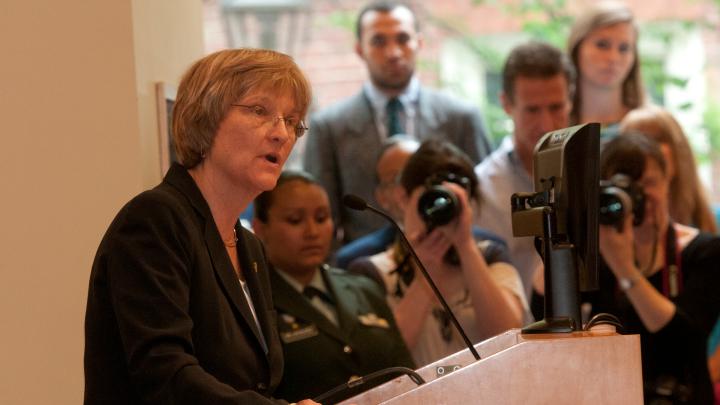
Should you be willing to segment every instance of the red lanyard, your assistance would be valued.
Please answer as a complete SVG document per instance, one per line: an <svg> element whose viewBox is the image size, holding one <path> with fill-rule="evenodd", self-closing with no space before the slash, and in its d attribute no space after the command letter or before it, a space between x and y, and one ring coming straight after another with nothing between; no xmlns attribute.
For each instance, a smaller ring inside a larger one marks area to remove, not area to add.
<svg viewBox="0 0 720 405"><path fill-rule="evenodd" d="M677 297L682 290L683 286L683 280L681 262L681 254L679 245L677 242L676 233L673 224L670 222L666 236L665 257L665 264L662 270L662 283L663 295L671 299Z"/></svg>

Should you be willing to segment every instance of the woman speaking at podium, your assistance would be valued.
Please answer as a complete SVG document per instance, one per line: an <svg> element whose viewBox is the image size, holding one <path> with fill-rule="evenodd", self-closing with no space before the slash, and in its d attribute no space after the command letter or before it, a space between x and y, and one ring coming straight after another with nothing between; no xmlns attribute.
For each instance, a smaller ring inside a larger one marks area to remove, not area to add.
<svg viewBox="0 0 720 405"><path fill-rule="evenodd" d="M281 378L283 360L270 291L266 261L260 242L237 222L240 214L261 191L272 189L293 146L306 129L302 123L310 102L309 82L289 56L267 50L237 49L217 52L198 61L183 75L173 113L173 137L179 163L173 164L160 185L135 197L119 211L101 242L92 267L85 324L85 404L263 404L286 403L271 397Z"/></svg>

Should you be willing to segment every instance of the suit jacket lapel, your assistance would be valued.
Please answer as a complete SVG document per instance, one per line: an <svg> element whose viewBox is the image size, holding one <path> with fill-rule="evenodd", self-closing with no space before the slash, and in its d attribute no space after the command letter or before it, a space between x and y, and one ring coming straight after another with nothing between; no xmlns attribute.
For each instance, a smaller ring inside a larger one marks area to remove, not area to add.
<svg viewBox="0 0 720 405"><path fill-rule="evenodd" d="M235 309L242 317L258 340L258 345L262 348L261 337L249 305L246 300L238 279L215 224L208 205L194 181L185 168L176 163L171 166L166 176L165 180L185 195L198 214L204 221L204 238L216 277L227 298ZM241 261L244 257L247 262L247 253L244 249L242 242L238 240L238 254ZM243 268L249 264L241 262ZM265 314L259 314L260 319Z"/></svg>
<svg viewBox="0 0 720 405"><path fill-rule="evenodd" d="M415 136L422 141L437 133L440 123L444 118L439 116L437 108L432 108L435 104L433 98L433 94L427 91L421 87L419 91L417 112L415 119ZM375 138L380 141L379 134L377 130L375 118L370 102L363 90L355 95L351 102L356 107L350 117L347 117L347 129L354 134L365 137L369 134L375 134Z"/></svg>
<svg viewBox="0 0 720 405"><path fill-rule="evenodd" d="M210 220L206 222L205 233L205 241L213 264L213 268L220 283L230 301L252 331L256 338L260 347L266 347L265 341L259 331L256 322L241 286L237 276L214 223ZM238 254L242 268L249 266L246 248L242 239L238 237ZM263 307L255 304L256 312L259 318L263 316L260 311Z"/></svg>
<svg viewBox="0 0 720 405"><path fill-rule="evenodd" d="M370 102L365 94L363 90L355 95L353 99L349 102L355 106L352 114L347 118L347 127L348 131L358 136L366 137L370 134L375 134L375 138L379 139L379 134L377 130L375 118Z"/></svg>
<svg viewBox="0 0 720 405"><path fill-rule="evenodd" d="M273 297L275 305L279 310L286 313L302 319L305 321L314 323L318 329L343 342L347 340L347 334L339 328L313 307L311 303L306 300L304 296L287 283L276 271L271 270L270 274L271 282L273 289Z"/></svg>
<svg viewBox="0 0 720 405"><path fill-rule="evenodd" d="M268 267L263 255L261 246L255 240L254 245L247 237L247 232L238 224L236 227L236 232L239 237L238 243L240 264L249 289L262 331L262 336L255 335L260 339L264 337L268 350L267 355L270 365L282 363L282 349L280 345L274 344L272 340L277 334L277 319L268 317L269 311L275 312L271 302L271 293L269 282L267 278L267 274L260 273L264 268L267 272ZM273 374L272 378L278 378L277 384L279 382L280 375Z"/></svg>
<svg viewBox="0 0 720 405"><path fill-rule="evenodd" d="M419 92L418 105L418 112L415 121L416 137L422 141L437 133L440 123L437 111L432 108L434 104L432 100L432 95L421 87Z"/></svg>
<svg viewBox="0 0 720 405"><path fill-rule="evenodd" d="M266 317L267 310L271 308L266 301L265 294L272 294L261 283L259 277L259 268L266 268L264 262L259 265L258 261L264 259L259 251L251 250L249 241L242 227L237 222L236 227L236 233L238 236L238 245L237 243L239 263L253 303L260 327L264 330L260 333L256 328L252 329L256 336L266 348L266 354L269 354L269 339L272 335L268 333L268 323L272 321Z"/></svg>
<svg viewBox="0 0 720 405"><path fill-rule="evenodd" d="M357 309L361 307L357 299L357 295L350 285L342 278L329 276L325 272L324 277L326 284L336 297L337 301L337 307L338 319L340 327L347 336L351 336L352 332L358 324L358 316Z"/></svg>

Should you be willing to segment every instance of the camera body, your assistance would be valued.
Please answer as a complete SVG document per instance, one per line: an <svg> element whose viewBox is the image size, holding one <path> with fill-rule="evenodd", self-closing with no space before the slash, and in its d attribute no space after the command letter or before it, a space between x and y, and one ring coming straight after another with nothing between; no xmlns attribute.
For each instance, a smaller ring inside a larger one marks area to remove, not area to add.
<svg viewBox="0 0 720 405"><path fill-rule="evenodd" d="M440 173L429 177L425 183L425 189L419 198L418 203L418 211L420 216L426 225L427 234L437 227L445 225L449 223L459 216L462 207L455 193L441 184L446 181L453 182L462 186L470 194L471 180L464 176L451 173ZM443 257L443 259L446 263L457 266L461 262L454 247L450 247Z"/></svg>
<svg viewBox="0 0 720 405"><path fill-rule="evenodd" d="M600 180L599 209L599 213L598 220L600 224L615 226L618 231L621 232L625 218L632 213L633 217L633 226L638 226L643 222L645 211L645 195L642 187L632 181L630 177L621 173L617 173L608 180Z"/></svg>
<svg viewBox="0 0 720 405"><path fill-rule="evenodd" d="M468 190L471 183L467 177L450 173L444 173L431 176L426 180L425 189L419 198L417 208L420 216L426 224L428 233L438 226L446 225L456 218L461 213L461 206L456 194L446 187L441 184L446 181L456 183Z"/></svg>

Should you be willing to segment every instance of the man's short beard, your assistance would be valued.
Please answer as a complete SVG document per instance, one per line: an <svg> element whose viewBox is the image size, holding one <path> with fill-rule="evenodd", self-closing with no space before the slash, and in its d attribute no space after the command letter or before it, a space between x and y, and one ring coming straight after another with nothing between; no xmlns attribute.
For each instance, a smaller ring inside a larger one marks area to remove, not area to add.
<svg viewBox="0 0 720 405"><path fill-rule="evenodd" d="M371 76L371 80L375 86L383 90L396 91L400 91L405 89L409 84L413 76L414 72L411 72L408 76L406 80L399 84L394 83L390 83L382 80L378 80L377 78Z"/></svg>

